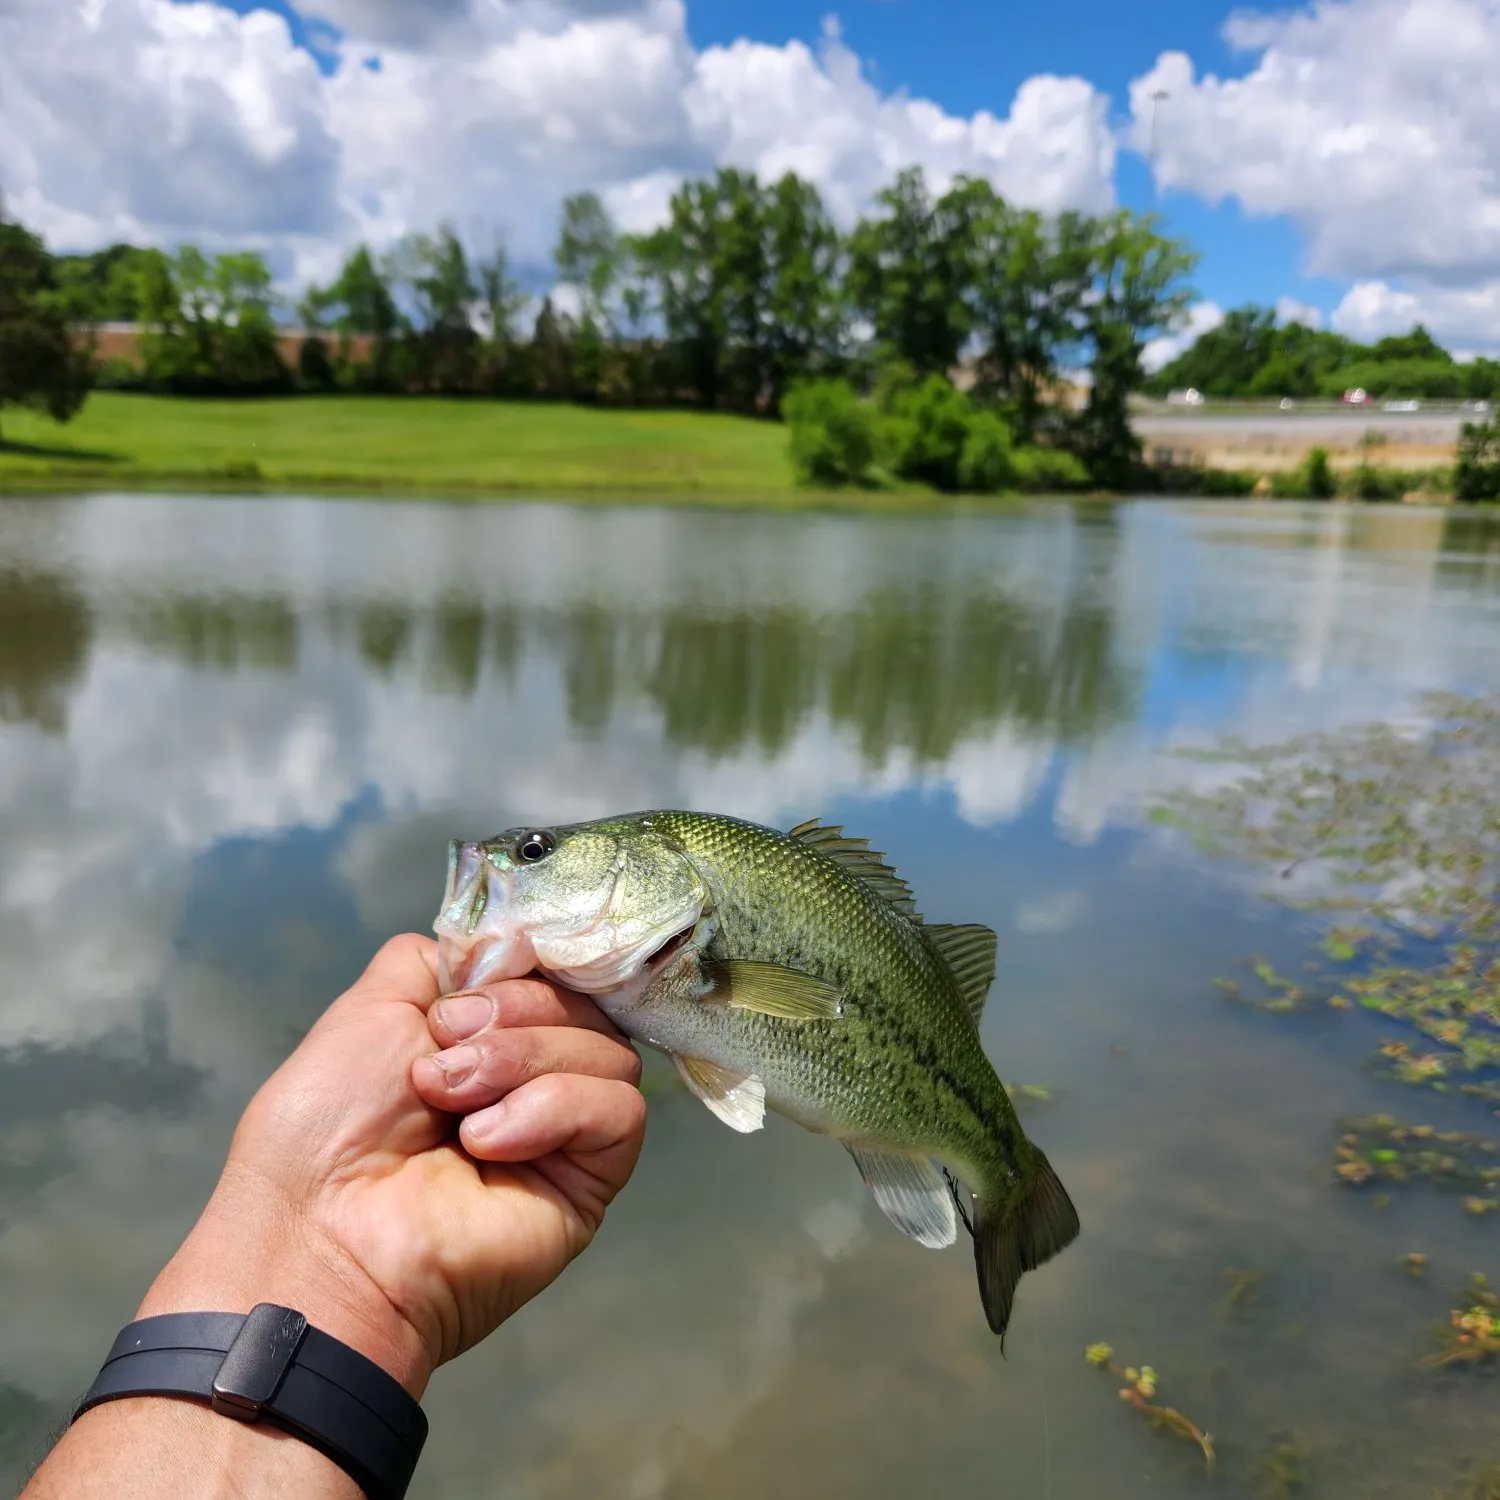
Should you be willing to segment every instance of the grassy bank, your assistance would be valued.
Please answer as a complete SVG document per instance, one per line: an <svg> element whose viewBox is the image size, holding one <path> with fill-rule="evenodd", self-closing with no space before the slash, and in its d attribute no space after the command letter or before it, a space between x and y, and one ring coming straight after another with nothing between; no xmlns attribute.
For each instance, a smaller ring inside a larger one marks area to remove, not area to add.
<svg viewBox="0 0 1500 1500"><path fill-rule="evenodd" d="M7 410L0 428L0 489L210 487L384 491L685 494L796 497L784 428L775 423L689 411L610 410L558 404L340 396L261 400L202 400L97 392L75 420L63 427L33 413Z"/></svg>

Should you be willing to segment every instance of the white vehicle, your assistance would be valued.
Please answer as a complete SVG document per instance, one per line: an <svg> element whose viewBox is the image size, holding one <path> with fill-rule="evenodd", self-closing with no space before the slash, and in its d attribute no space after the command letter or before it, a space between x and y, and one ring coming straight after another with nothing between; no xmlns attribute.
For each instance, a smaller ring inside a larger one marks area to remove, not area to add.
<svg viewBox="0 0 1500 1500"><path fill-rule="evenodd" d="M1384 409L1388 412L1397 412L1406 413L1419 411L1421 407L1420 401L1415 399L1398 399L1386 402Z"/></svg>
<svg viewBox="0 0 1500 1500"><path fill-rule="evenodd" d="M1461 410L1479 413L1488 413L1491 409L1491 403L1483 399L1464 401L1461 406Z"/></svg>
<svg viewBox="0 0 1500 1500"><path fill-rule="evenodd" d="M1279 409L1283 411L1288 411L1293 409L1296 404L1292 398L1288 397L1282 397L1279 403Z"/></svg>
<svg viewBox="0 0 1500 1500"><path fill-rule="evenodd" d="M1196 388L1188 388L1184 390L1177 390L1169 392L1167 399L1168 403L1174 405L1203 406L1205 398Z"/></svg>

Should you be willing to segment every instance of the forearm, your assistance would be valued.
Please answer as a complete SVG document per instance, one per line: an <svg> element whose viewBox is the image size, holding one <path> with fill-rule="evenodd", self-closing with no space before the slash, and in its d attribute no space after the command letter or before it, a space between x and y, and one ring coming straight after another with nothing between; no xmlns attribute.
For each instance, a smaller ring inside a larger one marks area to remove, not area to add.
<svg viewBox="0 0 1500 1500"><path fill-rule="evenodd" d="M26 1487L20 1500L231 1500L283 1500L290 1495L313 1500L360 1500L360 1488L330 1460L297 1438L260 1424L250 1426L216 1414L203 1405L167 1398L120 1399L94 1408L72 1426Z"/></svg>
<svg viewBox="0 0 1500 1500"><path fill-rule="evenodd" d="M293 1496L316 1500L359 1500L361 1489L343 1470L308 1443L265 1422L246 1424L188 1399L148 1396L107 1401L85 1413L67 1432L23 1492L21 1500L251 1500ZM253 1211L222 1186L187 1240L150 1287L136 1317L185 1312L247 1313L260 1301L295 1307L314 1326L374 1360L419 1397L431 1370L430 1360L387 1304L347 1270L330 1266L303 1235L275 1222L275 1208L258 1203Z"/></svg>

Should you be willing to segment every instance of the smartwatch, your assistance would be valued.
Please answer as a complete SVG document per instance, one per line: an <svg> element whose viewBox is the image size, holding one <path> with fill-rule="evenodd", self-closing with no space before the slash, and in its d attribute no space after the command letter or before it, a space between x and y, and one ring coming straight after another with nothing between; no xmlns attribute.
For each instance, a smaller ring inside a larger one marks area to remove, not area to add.
<svg viewBox="0 0 1500 1500"><path fill-rule="evenodd" d="M248 1423L263 1422L290 1433L326 1455L357 1482L370 1500L403 1500L427 1435L428 1423L420 1405L389 1373L360 1353L310 1325L302 1313L265 1302L246 1315L196 1312L163 1315L136 1321L121 1331L96 1379L74 1413L72 1421L103 1402L132 1396L161 1395L197 1399L228 1418Z"/></svg>

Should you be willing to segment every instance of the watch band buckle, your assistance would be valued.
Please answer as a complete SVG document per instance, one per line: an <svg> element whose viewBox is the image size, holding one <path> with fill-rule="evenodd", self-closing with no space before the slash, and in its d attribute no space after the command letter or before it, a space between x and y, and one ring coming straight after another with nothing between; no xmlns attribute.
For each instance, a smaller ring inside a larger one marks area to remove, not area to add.
<svg viewBox="0 0 1500 1500"><path fill-rule="evenodd" d="M253 1307L225 1354L211 1387L211 1406L216 1412L240 1421L254 1423L277 1394L309 1328L306 1317L297 1311L265 1302Z"/></svg>

